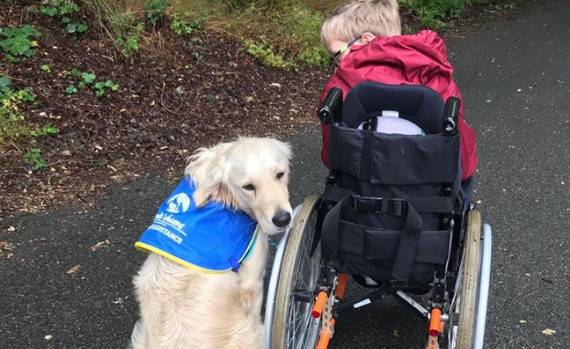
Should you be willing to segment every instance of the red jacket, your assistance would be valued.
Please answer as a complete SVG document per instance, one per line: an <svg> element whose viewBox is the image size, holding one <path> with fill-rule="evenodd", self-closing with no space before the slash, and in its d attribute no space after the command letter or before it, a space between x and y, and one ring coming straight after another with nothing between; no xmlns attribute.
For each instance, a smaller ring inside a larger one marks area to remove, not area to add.
<svg viewBox="0 0 570 349"><path fill-rule="evenodd" d="M447 60L446 44L434 31L425 30L416 34L388 37L377 37L367 44L359 46L352 46L347 56L343 59L333 75L325 86L319 105L320 106L331 88L336 86L342 89L345 97L350 88L361 82L370 80L390 84L418 84L427 86L438 92L444 100L451 96L456 96L462 100L458 125L461 138L461 148L462 178L466 179L474 173L477 164L476 141L475 131L464 121L464 104L457 86L453 81L453 68ZM322 132L323 144L321 156L323 163L328 167L328 147L329 125L322 125Z"/></svg>

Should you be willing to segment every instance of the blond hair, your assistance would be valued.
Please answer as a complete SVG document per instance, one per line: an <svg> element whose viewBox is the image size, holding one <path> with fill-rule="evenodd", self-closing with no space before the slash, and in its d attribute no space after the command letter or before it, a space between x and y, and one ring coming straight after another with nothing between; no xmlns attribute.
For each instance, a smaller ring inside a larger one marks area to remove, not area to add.
<svg viewBox="0 0 570 349"><path fill-rule="evenodd" d="M397 0L352 0L339 5L325 20L321 29L321 40L325 45L329 40L334 39L348 42L360 36L366 32L369 32L376 36L392 36L401 35L401 23L398 8Z"/></svg>

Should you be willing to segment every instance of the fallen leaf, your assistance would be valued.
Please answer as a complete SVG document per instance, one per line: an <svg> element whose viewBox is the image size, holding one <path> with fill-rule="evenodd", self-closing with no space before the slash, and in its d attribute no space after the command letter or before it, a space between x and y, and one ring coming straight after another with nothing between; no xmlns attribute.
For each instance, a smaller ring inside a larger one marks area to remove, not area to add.
<svg viewBox="0 0 570 349"><path fill-rule="evenodd" d="M91 249L94 252L98 250L98 249L102 247L105 243L105 241L100 241L102 242L99 242L92 246Z"/></svg>
<svg viewBox="0 0 570 349"><path fill-rule="evenodd" d="M10 259L13 257L13 253L11 253L14 247L13 243L8 242L0 241L0 260L4 258L9 259Z"/></svg>
<svg viewBox="0 0 570 349"><path fill-rule="evenodd" d="M553 335L557 332L555 330L547 328L548 329L546 329L541 332L545 335Z"/></svg>
<svg viewBox="0 0 570 349"><path fill-rule="evenodd" d="M77 265L73 267L66 272L68 274L73 274L79 270L80 266L81 265Z"/></svg>

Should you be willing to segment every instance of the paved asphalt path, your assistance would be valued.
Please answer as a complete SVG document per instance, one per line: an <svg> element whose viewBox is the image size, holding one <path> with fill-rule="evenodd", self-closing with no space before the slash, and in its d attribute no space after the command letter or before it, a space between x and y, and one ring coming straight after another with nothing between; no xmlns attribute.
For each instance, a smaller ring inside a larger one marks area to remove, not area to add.
<svg viewBox="0 0 570 349"><path fill-rule="evenodd" d="M489 23L484 28L461 38L449 40L448 46L467 108L467 119L478 130L479 156L477 195L484 220L492 225L494 236L493 268L486 342L486 348L498 349L545 348L570 349L570 251L570 117L570 2L566 0L547 0L524 17L507 22ZM176 183L151 176L127 184L110 188L108 198L101 200L97 209L86 211L68 208L45 214L24 216L0 224L0 241L14 242L13 259L0 261L0 349L42 348L125 348L137 315L130 279L143 260L144 254L133 249L132 244L151 220L157 207ZM407 309L390 299L348 314L338 322L333 348L420 348L424 342L424 323ZM298 205L310 192L320 192L325 175L317 156L320 143L318 129L307 129L290 139L296 153L291 190L293 203ZM556 331L553 335L542 334L547 328ZM103 246L93 252L92 247L101 241ZM15 232L8 232L7 226L17 227ZM79 265L74 274L66 272ZM358 287L352 286L350 291L359 292Z"/></svg>

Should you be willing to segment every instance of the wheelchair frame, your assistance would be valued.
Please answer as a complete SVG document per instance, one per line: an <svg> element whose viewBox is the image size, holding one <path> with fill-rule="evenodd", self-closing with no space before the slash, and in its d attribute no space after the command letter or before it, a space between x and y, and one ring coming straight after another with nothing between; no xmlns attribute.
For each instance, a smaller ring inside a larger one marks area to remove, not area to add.
<svg viewBox="0 0 570 349"><path fill-rule="evenodd" d="M265 347L269 349L326 349L334 333L335 319L339 312L369 304L387 294L391 295L413 309L428 322L425 349L437 349L445 342L448 349L479 349L483 347L490 279L492 238L491 228L487 223L482 226L480 213L471 206L466 213L450 215L446 221L452 236L449 243L447 263L437 266L432 283L415 290L410 284L386 283L364 296L348 302L343 302L348 275L337 273L332 262L322 258L320 242L320 230L322 226L322 214L330 209L328 202L319 195L310 195L301 206L295 207L293 224L280 241L275 257L269 285L265 316ZM332 89L320 110L321 121L329 124L340 120L339 110L342 106L342 90ZM458 99L451 98L446 103L443 121L444 135L457 131ZM412 291L431 291L427 308L408 293ZM328 180L334 179L331 173Z"/></svg>
<svg viewBox="0 0 570 349"><path fill-rule="evenodd" d="M315 247L314 230L322 198L318 195L310 195L303 204L295 208L293 225L280 240L272 269L267 297L265 317L265 347L273 349L299 349L326 348L334 333L334 316L348 308L356 308L370 304L386 294L390 294L411 308L429 323L426 339L428 349L440 348L440 340L447 333L447 349L483 349L491 265L492 232L490 226L485 223L481 230L481 217L478 211L473 210L469 213L465 237L467 246L463 249L457 277L453 286L455 296L443 305L445 311L434 316L432 303L430 305L431 311L403 290L387 288L374 290L363 297L344 303L337 299L342 299L343 293L338 291L338 275L328 265L322 265L318 240ZM316 281L328 278L334 280L319 316L314 314L319 295L327 288ZM288 322L293 315L291 311L296 311L303 316L302 333L292 333L288 327ZM299 276L308 276L302 281L305 286L313 287L314 291L294 289L299 283ZM305 261L315 260L314 264L301 263L301 257L312 257ZM300 250L310 246L309 255L302 255ZM300 275L299 271L308 268L311 272L307 275ZM328 269L328 276L319 275Z"/></svg>

